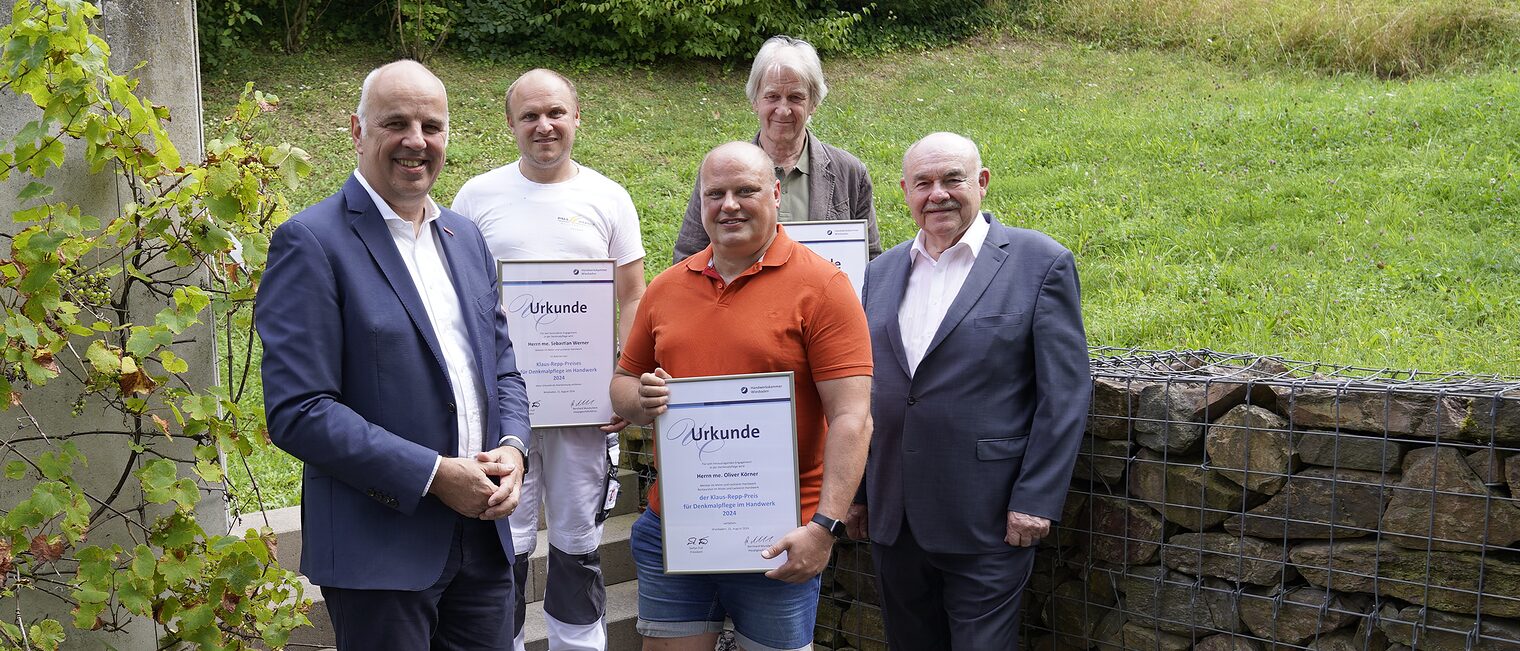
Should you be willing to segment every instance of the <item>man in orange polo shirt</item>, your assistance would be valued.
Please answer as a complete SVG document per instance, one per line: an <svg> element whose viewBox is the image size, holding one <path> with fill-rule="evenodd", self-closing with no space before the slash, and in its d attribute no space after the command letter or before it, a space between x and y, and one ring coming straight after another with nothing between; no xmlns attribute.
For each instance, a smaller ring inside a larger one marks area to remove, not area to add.
<svg viewBox="0 0 1520 651"><path fill-rule="evenodd" d="M716 148L705 157L700 172L702 217L711 245L653 279L640 306L610 389L616 413L633 423L648 424L667 409L667 378L787 371L794 372L803 525L790 532L763 554L769 559L786 550L787 562L766 574L665 575L664 571L657 488L650 491L650 509L634 525L632 546L639 577L639 632L646 637L646 648L711 650L726 616L733 620L740 645L748 651L811 649L821 574L863 471L870 434L869 415L871 356L866 318L847 278L834 265L791 240L777 223L780 188L768 155L749 142L731 142Z"/></svg>

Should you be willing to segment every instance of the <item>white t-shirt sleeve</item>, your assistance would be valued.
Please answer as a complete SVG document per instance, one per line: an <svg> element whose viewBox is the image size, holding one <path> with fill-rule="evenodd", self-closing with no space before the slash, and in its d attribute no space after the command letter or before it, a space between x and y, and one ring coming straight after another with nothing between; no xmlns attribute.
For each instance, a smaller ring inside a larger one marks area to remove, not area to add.
<svg viewBox="0 0 1520 651"><path fill-rule="evenodd" d="M616 259L616 265L621 266L639 260L645 256L637 211L627 191L620 186L615 186L617 191L613 200L611 231L609 241L609 257Z"/></svg>
<svg viewBox="0 0 1520 651"><path fill-rule="evenodd" d="M467 182L458 192L454 198L450 209L468 218L473 222L478 224L478 220L473 212L474 194L471 183Z"/></svg>

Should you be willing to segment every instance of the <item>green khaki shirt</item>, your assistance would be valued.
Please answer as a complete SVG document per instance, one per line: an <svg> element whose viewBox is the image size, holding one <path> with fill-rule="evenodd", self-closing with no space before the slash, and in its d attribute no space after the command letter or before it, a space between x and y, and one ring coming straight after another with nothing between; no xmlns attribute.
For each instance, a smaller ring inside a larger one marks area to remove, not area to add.
<svg viewBox="0 0 1520 651"><path fill-rule="evenodd" d="M780 167L775 167L774 171L781 187L781 196L778 220L784 222L809 220L809 198L808 177L810 165L807 142L805 142L795 168L788 174Z"/></svg>

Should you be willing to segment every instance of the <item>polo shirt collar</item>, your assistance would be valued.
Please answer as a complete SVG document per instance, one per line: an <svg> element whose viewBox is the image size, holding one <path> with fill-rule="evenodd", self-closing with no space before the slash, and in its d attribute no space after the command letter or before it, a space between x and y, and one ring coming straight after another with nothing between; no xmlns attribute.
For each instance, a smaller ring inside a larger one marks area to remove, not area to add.
<svg viewBox="0 0 1520 651"><path fill-rule="evenodd" d="M755 273L764 268L780 266L787 262L797 246L794 240L789 238L783 226L778 221L777 226L777 234L768 247L762 254L760 259L748 269L739 275L741 277ZM705 249L687 258L684 262L686 269L691 272L704 273L713 266L713 245L709 244Z"/></svg>

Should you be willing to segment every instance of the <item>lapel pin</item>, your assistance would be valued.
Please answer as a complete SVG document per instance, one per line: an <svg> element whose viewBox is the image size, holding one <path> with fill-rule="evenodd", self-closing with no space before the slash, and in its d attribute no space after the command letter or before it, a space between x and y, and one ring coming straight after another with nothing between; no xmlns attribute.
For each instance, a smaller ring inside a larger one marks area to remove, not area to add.
<svg viewBox="0 0 1520 651"><path fill-rule="evenodd" d="M442 230L446 233L451 236L455 235L453 231L447 227L445 226L441 226Z"/></svg>

